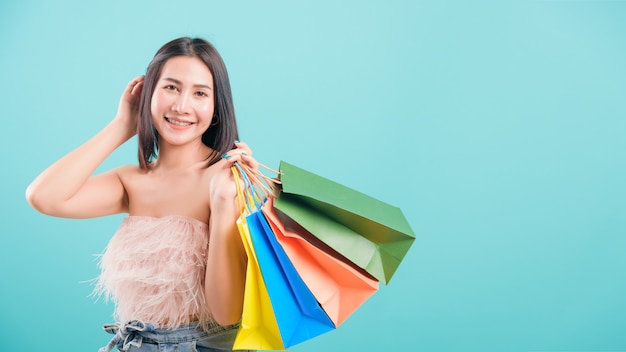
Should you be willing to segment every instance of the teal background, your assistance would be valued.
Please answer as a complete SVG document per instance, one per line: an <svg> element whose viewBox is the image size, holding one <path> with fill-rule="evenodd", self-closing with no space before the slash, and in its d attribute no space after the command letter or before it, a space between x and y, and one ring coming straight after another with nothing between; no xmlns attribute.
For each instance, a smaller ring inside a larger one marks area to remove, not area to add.
<svg viewBox="0 0 626 352"><path fill-rule="evenodd" d="M272 167L283 159L402 208L418 237L393 279L337 330L294 347L292 351L382 351L402 349L417 351L626 351L626 240L624 136L626 129L626 1L248 1L6 1L0 4L0 64L2 196L0 262L0 351L94 351L109 340L100 325L111 321L112 305L87 297L92 288L87 281L97 275L95 253L100 253L120 222L122 215L90 220L70 220L47 217L30 209L23 196L27 184L46 166L93 135L114 116L120 94L130 78L142 74L155 51L166 41L182 35L206 37L218 47L229 69L242 140L251 144L258 160ZM112 154L101 170L136 161L135 139Z"/></svg>

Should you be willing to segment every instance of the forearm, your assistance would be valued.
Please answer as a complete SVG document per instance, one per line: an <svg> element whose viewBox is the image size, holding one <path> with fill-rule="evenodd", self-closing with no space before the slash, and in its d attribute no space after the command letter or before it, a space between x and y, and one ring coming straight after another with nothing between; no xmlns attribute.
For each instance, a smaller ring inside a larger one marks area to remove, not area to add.
<svg viewBox="0 0 626 352"><path fill-rule="evenodd" d="M129 139L130 135L122 123L114 120L96 135L82 145L55 162L40 174L27 188L26 197L29 203L36 209L45 213L48 209L66 201L76 194L81 187L95 171L98 166L119 146Z"/></svg>
<svg viewBox="0 0 626 352"><path fill-rule="evenodd" d="M242 312L247 259L236 224L236 216L221 216L214 212L212 215L210 240L205 281L205 294L208 306L217 322L221 325L227 325L235 323L240 320Z"/></svg>

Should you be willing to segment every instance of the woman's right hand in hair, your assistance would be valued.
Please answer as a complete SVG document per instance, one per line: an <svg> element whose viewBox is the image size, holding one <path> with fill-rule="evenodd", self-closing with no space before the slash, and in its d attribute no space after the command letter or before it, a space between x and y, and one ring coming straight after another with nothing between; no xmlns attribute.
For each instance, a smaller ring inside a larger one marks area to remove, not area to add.
<svg viewBox="0 0 626 352"><path fill-rule="evenodd" d="M127 211L126 192L121 180L121 174L130 169L126 167L122 167L97 175L93 175L98 167L114 150L136 134L140 100L143 87L144 77L140 76L129 82L121 97L116 117L96 135L83 144L52 164L38 176L29 186L26 192L26 198L33 208L45 214L61 217L79 218L94 217L118 213Z"/></svg>
<svg viewBox="0 0 626 352"><path fill-rule="evenodd" d="M138 76L129 82L124 91L120 99L118 110L115 120L124 125L127 132L127 138L130 138L137 133L137 124L139 117L139 108L142 90L143 90L144 76Z"/></svg>

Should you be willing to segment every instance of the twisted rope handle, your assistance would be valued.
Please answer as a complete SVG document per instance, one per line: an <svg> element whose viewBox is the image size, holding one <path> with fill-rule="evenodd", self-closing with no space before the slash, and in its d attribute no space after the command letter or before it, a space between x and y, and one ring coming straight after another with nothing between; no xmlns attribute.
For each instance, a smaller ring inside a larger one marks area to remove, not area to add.
<svg viewBox="0 0 626 352"><path fill-rule="evenodd" d="M259 169L253 169L246 165L235 162L231 168L238 188L238 196L241 209L245 208L249 214L256 209L260 209L267 199L277 197L280 190L281 181L276 178L271 178L265 175ZM279 176L280 172L259 163L259 166Z"/></svg>

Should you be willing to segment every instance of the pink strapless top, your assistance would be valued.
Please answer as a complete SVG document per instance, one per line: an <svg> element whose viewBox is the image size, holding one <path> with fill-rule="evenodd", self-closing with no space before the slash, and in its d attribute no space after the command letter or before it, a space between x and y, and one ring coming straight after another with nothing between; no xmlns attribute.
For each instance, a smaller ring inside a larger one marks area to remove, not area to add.
<svg viewBox="0 0 626 352"><path fill-rule="evenodd" d="M154 323L162 327L173 328L194 321L208 322L212 319L205 300L204 290L206 259L208 248L208 225L198 220L181 216L150 217L146 216L127 216L110 241L100 261L101 272L95 288L95 293L115 302L115 318L122 322L138 319L146 323Z"/></svg>

